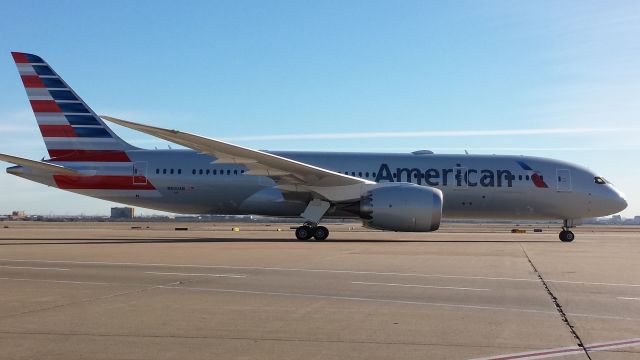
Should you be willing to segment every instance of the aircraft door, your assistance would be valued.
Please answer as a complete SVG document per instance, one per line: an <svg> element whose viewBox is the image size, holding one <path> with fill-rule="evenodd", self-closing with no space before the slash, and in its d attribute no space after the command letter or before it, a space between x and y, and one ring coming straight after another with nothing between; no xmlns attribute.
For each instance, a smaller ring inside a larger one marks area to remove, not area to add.
<svg viewBox="0 0 640 360"><path fill-rule="evenodd" d="M133 162L133 184L136 185L146 185L147 183L147 162L143 161L135 161L137 162Z"/></svg>
<svg viewBox="0 0 640 360"><path fill-rule="evenodd" d="M572 191L571 177L571 173L569 169L557 169L557 191L560 192L568 192Z"/></svg>

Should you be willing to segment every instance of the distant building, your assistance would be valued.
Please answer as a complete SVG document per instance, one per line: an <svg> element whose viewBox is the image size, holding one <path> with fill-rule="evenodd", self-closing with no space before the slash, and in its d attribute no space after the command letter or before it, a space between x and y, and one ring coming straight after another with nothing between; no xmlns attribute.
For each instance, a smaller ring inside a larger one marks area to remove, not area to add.
<svg viewBox="0 0 640 360"><path fill-rule="evenodd" d="M613 215L611 218L611 223L614 224L622 224L623 222L621 215Z"/></svg>
<svg viewBox="0 0 640 360"><path fill-rule="evenodd" d="M130 207L114 207L112 208L111 209L111 214L110 218L113 219L133 219L135 215L135 209Z"/></svg>
<svg viewBox="0 0 640 360"><path fill-rule="evenodd" d="M12 213L9 217L10 220L22 220L26 218L27 216L26 212L22 210L18 211L12 211Z"/></svg>

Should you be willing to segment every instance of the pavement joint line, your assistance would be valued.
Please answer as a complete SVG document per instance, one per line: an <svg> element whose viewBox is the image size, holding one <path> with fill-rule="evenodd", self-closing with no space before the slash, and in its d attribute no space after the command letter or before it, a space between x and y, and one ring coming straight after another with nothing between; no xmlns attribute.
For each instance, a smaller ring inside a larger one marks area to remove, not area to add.
<svg viewBox="0 0 640 360"><path fill-rule="evenodd" d="M405 284L389 283L367 282L361 282L355 281L351 284L375 285L393 286L410 287L426 288L443 289L460 290L483 291L488 291L491 289L479 288L455 287L443 286L424 285L416 284Z"/></svg>
<svg viewBox="0 0 640 360"><path fill-rule="evenodd" d="M339 273L369 275L407 276L424 277L451 278L489 280L508 281L539 282L539 279L496 277L469 276L461 275L428 274L414 273L381 272L342 270L293 268L271 267L240 266L214 265L180 264L146 263L120 262L86 261L55 260L33 259L0 259L0 261L9 262L30 262L53 263L88 265L109 265L120 266L124 265L135 266L160 267L205 268L216 268L277 271L325 272L332 273ZM615 283L595 282L545 279L546 283L562 283L584 285L618 286L623 287L640 287L640 284Z"/></svg>
<svg viewBox="0 0 640 360"><path fill-rule="evenodd" d="M640 297L617 297L617 299L626 300L640 300Z"/></svg>
<svg viewBox="0 0 640 360"><path fill-rule="evenodd" d="M194 276L200 276L221 277L242 278L246 278L247 276L248 275L234 274L217 274L195 273L183 273L161 272L145 272L146 274L165 275L173 275Z"/></svg>
<svg viewBox="0 0 640 360"><path fill-rule="evenodd" d="M153 285L133 290L121 292L95 297L82 299L66 303L43 307L5 315L1 316L0 315L0 319L4 319L12 317L24 315L37 312L50 310L68 306L73 305L95 301L102 300L124 295L139 293L156 288L161 288L163 285ZM165 285L168 286L178 285L184 283L182 280L177 282L173 282ZM54 282L60 282L62 281L48 280ZM111 285L111 283L101 283L106 284Z"/></svg>
<svg viewBox="0 0 640 360"><path fill-rule="evenodd" d="M267 341L288 342L332 343L365 344L376 344L406 346L429 346L452 347L487 348L496 348L494 347L519 349L523 346L503 345L496 346L494 345L474 344L436 343L400 342L351 340L304 339L256 337L214 336L182 335L141 334L139 335L133 334L114 334L92 333L57 332L15 331L0 330L0 334L19 335L37 335L60 336L74 336L97 337L124 337L147 338L167 338L190 339L210 339L233 340Z"/></svg>
<svg viewBox="0 0 640 360"><path fill-rule="evenodd" d="M568 317L558 299L553 292L546 282L542 275L538 270L532 260L529 256L524 247L521 244L520 246L527 260L542 284L544 288L548 294L563 322L568 328L570 332L577 341L578 346L587 357L590 360L592 359L588 351L585 347L583 342L580 336L577 332L574 326L570 321Z"/></svg>
<svg viewBox="0 0 640 360"><path fill-rule="evenodd" d="M17 266L16 266L0 265L0 268L19 269L41 270L45 270L64 271L69 271L69 269L63 268L40 267Z"/></svg>

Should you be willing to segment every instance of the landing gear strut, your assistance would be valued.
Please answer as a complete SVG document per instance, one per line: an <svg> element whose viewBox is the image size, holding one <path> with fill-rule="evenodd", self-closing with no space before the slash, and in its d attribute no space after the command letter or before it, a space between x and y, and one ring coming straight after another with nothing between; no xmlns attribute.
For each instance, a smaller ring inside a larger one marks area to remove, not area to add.
<svg viewBox="0 0 640 360"><path fill-rule="evenodd" d="M295 233L297 240L308 240L313 237L317 240L324 240L329 236L329 231L326 227L322 226L314 226L306 224L295 229Z"/></svg>
<svg viewBox="0 0 640 360"><path fill-rule="evenodd" d="M572 242L575 238L574 233L569 229L575 226L572 220L567 220L565 219L563 223L563 229L559 234L559 239L563 242Z"/></svg>
<svg viewBox="0 0 640 360"><path fill-rule="evenodd" d="M325 240L329 234L329 230L323 226L318 226L318 224L330 206L329 202L317 199L313 199L308 205L305 210L300 216L306 220L303 226L296 228L295 232L297 240L308 240L313 237L317 240Z"/></svg>

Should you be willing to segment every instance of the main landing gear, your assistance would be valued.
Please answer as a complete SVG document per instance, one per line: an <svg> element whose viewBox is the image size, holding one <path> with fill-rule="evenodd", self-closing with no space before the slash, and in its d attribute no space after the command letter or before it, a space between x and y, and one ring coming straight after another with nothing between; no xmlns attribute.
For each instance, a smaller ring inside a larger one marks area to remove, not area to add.
<svg viewBox="0 0 640 360"><path fill-rule="evenodd" d="M563 222L563 226L562 229L563 229L559 234L559 239L563 242L571 242L575 239L575 235L574 234L570 229L570 228L575 227L573 220L568 219L570 220L565 219Z"/></svg>
<svg viewBox="0 0 640 360"><path fill-rule="evenodd" d="M298 240L307 240L314 238L317 240L325 240L329 235L329 230L323 226L318 226L318 224L331 205L329 202L317 199L313 199L308 205L305 210L300 216L306 220L303 226L301 226L295 229L295 235Z"/></svg>
<svg viewBox="0 0 640 360"><path fill-rule="evenodd" d="M295 233L297 240L308 240L312 238L312 236L316 240L324 240L329 236L329 231L326 227L322 226L314 226L306 224L295 229Z"/></svg>

